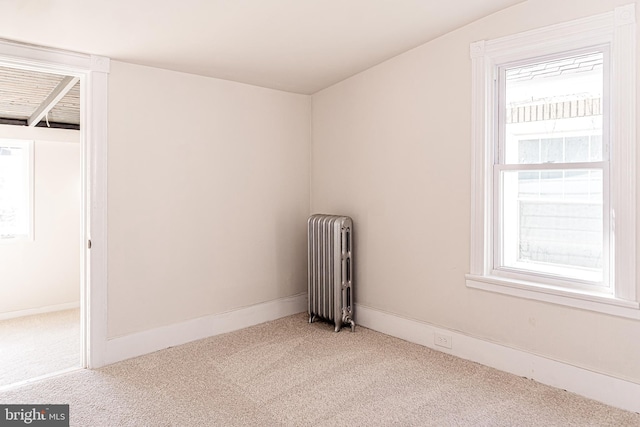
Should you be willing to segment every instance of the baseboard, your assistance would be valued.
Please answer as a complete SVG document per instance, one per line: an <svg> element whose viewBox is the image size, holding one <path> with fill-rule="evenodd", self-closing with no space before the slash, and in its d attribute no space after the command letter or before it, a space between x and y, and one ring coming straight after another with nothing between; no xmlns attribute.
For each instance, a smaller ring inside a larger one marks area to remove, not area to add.
<svg viewBox="0 0 640 427"><path fill-rule="evenodd" d="M105 365L150 353L189 342L233 331L302 312L307 310L307 294L304 293L222 313L198 318L167 326L107 340L106 349Z"/></svg>
<svg viewBox="0 0 640 427"><path fill-rule="evenodd" d="M5 320L22 317L53 312L61 311L80 307L80 302L79 301L75 302L67 303L47 306L23 310L14 311L10 312L0 313L0 320Z"/></svg>
<svg viewBox="0 0 640 427"><path fill-rule="evenodd" d="M380 311L366 306L356 305L355 312L357 324L376 331L415 343L443 352L520 376L530 378L542 383L581 395L615 407L635 412L640 412L640 384L621 379L575 366L521 350L512 348L439 327L423 322ZM435 344L435 334L441 334L450 338L451 349Z"/></svg>

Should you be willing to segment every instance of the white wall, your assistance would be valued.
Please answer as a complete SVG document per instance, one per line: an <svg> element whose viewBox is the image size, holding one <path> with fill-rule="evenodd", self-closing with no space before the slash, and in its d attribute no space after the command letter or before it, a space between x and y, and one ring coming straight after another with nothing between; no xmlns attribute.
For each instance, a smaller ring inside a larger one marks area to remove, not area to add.
<svg viewBox="0 0 640 427"><path fill-rule="evenodd" d="M108 337L112 338L161 327L298 294L306 290L306 219L309 213L309 168L310 124L309 97L220 80L113 61L109 77L108 178Z"/></svg>
<svg viewBox="0 0 640 427"><path fill-rule="evenodd" d="M634 382L640 382L640 322L611 316L466 288L464 275L469 269L471 127L471 65L468 48L471 42L503 36L542 26L609 11L630 0L592 0L570 1L531 0L485 18L394 58L312 96L312 211L352 215L355 222L356 250L356 301L364 306L420 321Z"/></svg>
<svg viewBox="0 0 640 427"><path fill-rule="evenodd" d="M34 241L0 242L0 316L7 317L53 308L57 306L79 304L80 296L80 214L81 210L80 187L80 148L78 131L0 125L0 138L34 140Z"/></svg>

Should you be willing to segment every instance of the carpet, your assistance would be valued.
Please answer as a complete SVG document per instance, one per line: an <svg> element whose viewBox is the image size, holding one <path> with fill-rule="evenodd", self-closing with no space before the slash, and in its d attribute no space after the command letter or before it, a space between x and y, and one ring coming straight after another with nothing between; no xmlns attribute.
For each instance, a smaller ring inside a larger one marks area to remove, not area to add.
<svg viewBox="0 0 640 427"><path fill-rule="evenodd" d="M80 309L72 309L61 311L22 317L0 321L0 387L71 368L81 366L80 329Z"/></svg>
<svg viewBox="0 0 640 427"><path fill-rule="evenodd" d="M331 325L319 322L308 324L306 314L302 313L231 333L212 337L125 361L96 370L82 370L30 384L0 393L0 403L70 403L71 426L434 426L640 426L640 415L611 407L579 396L360 327L353 333L347 330L335 333Z"/></svg>

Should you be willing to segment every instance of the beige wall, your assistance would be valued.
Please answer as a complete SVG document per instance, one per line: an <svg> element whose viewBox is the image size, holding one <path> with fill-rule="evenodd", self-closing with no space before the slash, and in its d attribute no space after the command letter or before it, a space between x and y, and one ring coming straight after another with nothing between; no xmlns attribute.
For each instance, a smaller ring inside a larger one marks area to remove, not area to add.
<svg viewBox="0 0 640 427"><path fill-rule="evenodd" d="M109 77L108 178L108 334L110 338L159 327L300 293L306 291L306 245L305 222L309 212L309 97L220 80L122 63L113 61Z"/></svg>
<svg viewBox="0 0 640 427"><path fill-rule="evenodd" d="M0 138L34 140L34 241L0 242L0 314L30 310L38 310L57 305L79 303L80 297L80 214L81 210L80 187L80 155L79 132L66 130L4 126L0 125Z"/></svg>
<svg viewBox="0 0 640 427"><path fill-rule="evenodd" d="M640 381L640 322L596 313L471 289L465 286L465 275L469 268L471 129L471 65L468 48L471 42L503 36L533 28L609 11L630 0L591 0L569 1L531 0L474 23L390 60L312 96L312 211L347 214L354 218L356 230L356 302L367 306L427 322L481 338L636 382Z"/></svg>

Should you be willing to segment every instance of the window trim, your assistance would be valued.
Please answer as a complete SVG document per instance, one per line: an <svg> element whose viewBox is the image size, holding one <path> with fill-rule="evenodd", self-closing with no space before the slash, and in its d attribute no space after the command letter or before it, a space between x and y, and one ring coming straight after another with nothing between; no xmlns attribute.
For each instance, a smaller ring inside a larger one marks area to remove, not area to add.
<svg viewBox="0 0 640 427"><path fill-rule="evenodd" d="M0 147L8 147L26 149L27 155L24 160L27 177L27 194L28 229L27 234L4 238L0 237L0 244L9 244L15 242L22 242L26 241L30 242L34 240L34 191L35 185L34 162L34 140L7 139L3 138L0 141Z"/></svg>
<svg viewBox="0 0 640 427"><path fill-rule="evenodd" d="M636 41L635 4L629 4L605 13L496 39L478 41L470 45L472 68L472 153L470 273L466 275L466 286L525 298L549 302L622 316L640 319L640 305L637 299L636 270L636 172L636 130L635 126L636 102ZM493 172L492 168L495 151L494 137L498 122L495 116L497 65L516 62L525 58L543 57L556 52L569 51L609 44L612 73L610 79L610 138L613 148L610 154L610 208L616 214L611 217L614 260L611 266L614 290L612 295L537 283L493 275ZM615 234L616 228L625 232Z"/></svg>

